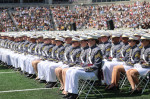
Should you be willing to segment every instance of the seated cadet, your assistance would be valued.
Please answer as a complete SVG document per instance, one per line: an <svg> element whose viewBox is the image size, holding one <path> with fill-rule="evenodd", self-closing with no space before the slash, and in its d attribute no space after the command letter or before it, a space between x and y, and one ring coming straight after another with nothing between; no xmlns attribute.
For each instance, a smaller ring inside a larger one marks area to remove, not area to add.
<svg viewBox="0 0 150 99"><path fill-rule="evenodd" d="M30 42L29 43L30 37L26 36L23 37L24 43L25 44L23 44L21 49L22 49L21 53L22 51L22 55L18 58L18 67L19 65L21 69L20 73L23 74L24 70L23 69L23 64L24 66L23 62L24 56L27 52L28 50L28 46Z"/></svg>
<svg viewBox="0 0 150 99"><path fill-rule="evenodd" d="M36 73L37 78L35 79L38 79L38 73L37 64L41 61L43 56L44 56L45 53L42 53L44 50L44 48L48 48L45 46L49 46L50 42L50 39L46 36L43 37L44 42L43 40L44 44L39 48L41 52L41 53L40 59L34 60L32 61L32 65Z"/></svg>
<svg viewBox="0 0 150 99"><path fill-rule="evenodd" d="M141 34L142 33L137 32L133 34L135 35L133 36L137 37L140 42ZM144 47L141 45L141 41L137 46L141 49Z"/></svg>
<svg viewBox="0 0 150 99"><path fill-rule="evenodd" d="M25 58L23 60L24 65L23 66L24 70L26 73L26 77L30 77L35 73L32 71L30 71L29 66L28 67L29 63L30 57L33 57L35 50L35 48L37 44L36 42L37 38L36 36L32 36L31 38L30 36L30 42L31 42L28 47L28 51L26 55L24 56Z"/></svg>
<svg viewBox="0 0 150 99"><path fill-rule="evenodd" d="M130 48L130 46L128 44L128 38L129 40L128 35L124 34L123 36L122 34L122 40L121 44L122 42L122 46L120 50L121 51L118 50L119 53L118 54L117 60L116 61L108 62L110 63L106 65L108 66L104 69L103 68L104 76L104 83L105 81L107 85L110 85L111 84L111 80L113 68L114 66L123 64L125 62L122 62L127 60L127 57L125 57L128 52L129 52Z"/></svg>
<svg viewBox="0 0 150 99"><path fill-rule="evenodd" d="M56 79L55 69L60 66L63 65L63 61L65 57L64 58L64 54L66 54L66 50L68 50L71 46L71 44L72 38L68 37L66 39L65 37L65 42L64 46L58 49L56 54L56 58L53 59L57 60L52 64L49 64L45 66L45 71L46 69L45 73L46 71L45 75L46 73L46 79L47 83L46 88L51 88L55 85L56 85L57 80ZM56 39L59 44L61 43L59 42L64 42L64 39L60 38L58 39Z"/></svg>
<svg viewBox="0 0 150 99"><path fill-rule="evenodd" d="M107 49L109 54L109 56L106 52L107 56L104 55L104 64L102 70L103 70L104 82L105 83L108 85L111 84L108 82L111 82L107 79L111 79L110 80L112 79L108 77L111 77L111 71L109 70L112 70L114 65L112 64L116 63L117 59L120 58L120 50L122 46L120 42L120 34L113 34L111 38L112 38L112 44L111 49L109 48Z"/></svg>
<svg viewBox="0 0 150 99"><path fill-rule="evenodd" d="M102 42L101 38L101 34L99 34L98 36L97 34L98 40L98 44L97 44L100 49L102 49L103 42Z"/></svg>
<svg viewBox="0 0 150 99"><path fill-rule="evenodd" d="M133 65L139 62L140 58L140 50L138 46L137 48L137 45L139 42L137 38L137 37L132 36L134 37L129 37L129 42L130 50L128 54L127 52L128 56L127 54L125 57L126 59L126 56L127 56L127 61L125 61L125 63L121 65L116 66L113 68L112 77L111 84L108 88L108 90L119 89L118 84L118 82L120 78L120 72L125 73L125 71L129 70L129 69L133 68Z"/></svg>
<svg viewBox="0 0 150 99"><path fill-rule="evenodd" d="M3 62L7 63L7 64L12 66L12 67L10 68L14 68L14 65L13 67L12 64L11 59L11 55L14 54L13 51L11 51L13 48L15 44L15 38L10 39L12 40L10 44L8 44L8 48L10 49L3 49L1 55L3 56L1 58ZM6 57L6 61L4 60L5 58L3 57ZM1 42L4 44L7 44L3 42ZM7 53L5 53L6 50ZM3 40L4 42L4 39ZM3 51L4 51L4 52L3 53ZM5 64L4 63L4 65L5 65Z"/></svg>
<svg viewBox="0 0 150 99"><path fill-rule="evenodd" d="M101 35L102 47L101 45L102 48L101 49L103 56L104 59L108 59L110 54L111 44L109 41L109 33L104 33Z"/></svg>
<svg viewBox="0 0 150 99"><path fill-rule="evenodd" d="M145 35L141 37L141 43L143 46L142 50L141 51L140 61L139 63L134 65L134 68L130 69L127 71L126 70L128 80L129 80L132 90L131 93L141 93L141 91L142 91L140 87L138 86L137 90L136 87L139 83L139 77L138 77L139 75L143 76L147 74L150 70L150 36L149 34L145 34Z"/></svg>
<svg viewBox="0 0 150 99"><path fill-rule="evenodd" d="M45 64L44 68L45 72L44 75L45 73L46 83L47 81L46 88L51 88L56 85L57 79L56 81L55 68L56 68L61 65L62 65L62 61L64 53L65 47L64 49L63 43L64 45L64 39L61 37L56 37L55 42L56 40L56 45L58 48L53 52L52 50L52 60L53 58L52 62L51 60L49 64Z"/></svg>
<svg viewBox="0 0 150 99"><path fill-rule="evenodd" d="M32 45L31 40L32 36L30 39L30 36L28 36L26 41L25 42L23 46L23 52L22 56L19 57L18 62L18 66L20 66L21 70L20 74L21 72L21 74L25 73L25 69L24 66L25 68L24 63L24 59L25 61L27 57L26 56L29 50L28 48L30 48L28 47Z"/></svg>
<svg viewBox="0 0 150 99"><path fill-rule="evenodd" d="M20 56L21 58L22 54L21 55L22 51L22 48L24 47L22 47L24 43L23 40L23 36L20 35L18 38L18 42L16 51L18 52L14 54L15 56L13 58L14 61L13 62L16 69L17 70L19 70L20 72L21 69L19 65L18 64L18 60Z"/></svg>
<svg viewBox="0 0 150 99"><path fill-rule="evenodd" d="M55 73L58 79L60 80L61 84L61 88L63 89L64 88L62 74L62 70L65 68L71 67L75 65L76 64L80 63L79 59L80 60L79 58L81 51L79 40L79 38L75 37L72 39L72 48L69 53L69 57L68 55L69 59L68 57L66 62L66 60L64 61L62 66L59 66L59 67L55 69Z"/></svg>
<svg viewBox="0 0 150 99"><path fill-rule="evenodd" d="M44 57L45 55L45 59L43 59L39 62L41 63L36 64L39 66L37 66L38 70L41 70L39 71L38 72L38 78L37 76L36 80L40 80L40 84L41 83L45 82L46 79L44 75L45 75L45 71L44 68L45 64L49 64L51 62L47 60L49 59L47 58L51 58L51 55L53 47L55 47L56 43L55 38L54 36L49 37L51 38L51 43L48 47L47 50L43 51L43 53L45 53Z"/></svg>
<svg viewBox="0 0 150 99"><path fill-rule="evenodd" d="M84 36L80 37L81 53L80 56L80 63L73 66L73 68L76 67L80 66L80 65L85 63L86 61L87 49L89 48L87 44L87 37L82 37ZM63 90L65 87L66 73L66 71L70 68L66 68L62 70L63 86L64 87ZM67 92L63 91L62 94L67 94ZM71 66L71 68L72 68L72 67Z"/></svg>
<svg viewBox="0 0 150 99"><path fill-rule="evenodd" d="M65 87L65 91L68 92L68 95L65 96L65 98L70 99L76 99L78 96L78 84L79 86L78 81L81 79L87 80L90 79L97 78L99 68L101 68L102 59L103 57L102 58L102 53L99 47L96 46L97 37L93 36L89 36L88 39L88 44L89 48L88 48L86 57L86 61L85 63L80 65L82 67L77 67L73 69L71 68L68 69L66 73Z"/></svg>
<svg viewBox="0 0 150 99"><path fill-rule="evenodd" d="M58 54L57 53L59 49L63 48L63 38L59 37L56 37L55 40L56 44L52 49L52 51L50 55L47 59L49 61L45 61L45 65L44 63L43 66L41 64L42 68L43 69L44 69L45 74L44 72L43 76L45 76L45 79L47 74L48 75L50 73L46 74L46 71L48 71L48 70L51 66L52 64L56 63L57 59L56 61L56 58ZM40 78L40 83L46 83L46 79L44 80L41 80ZM53 83L54 80L52 81L53 85L57 84L55 83L56 81ZM52 77L52 79L54 78L56 77ZM49 82L48 84L50 84ZM57 40L58 39L60 40ZM60 63L60 65L61 65L61 64ZM49 66L50 66L50 67L49 68ZM44 70L42 70L42 71L43 71ZM53 71L53 73L54 73L54 72ZM52 76L53 76L53 75L52 74Z"/></svg>
<svg viewBox="0 0 150 99"><path fill-rule="evenodd" d="M63 60L60 60L64 62L65 62L69 60L69 54L72 49L71 42L72 44L72 39L71 35L67 35L69 34L62 36L65 38L65 42L64 46L65 50L64 51ZM44 77L44 70L43 69L39 69L43 71L43 73L39 73L44 80L45 75ZM46 88L52 87L53 83L52 85L48 83L46 87L48 87ZM62 72L61 71L61 68L58 68L57 69L58 72ZM62 86L59 88L62 90L63 89ZM41 68L41 66L37 66L40 68ZM61 79L60 82L61 84L62 85ZM60 71L58 70L59 69L60 69ZM57 73L59 74L61 73ZM41 72L41 71L40 70L40 72ZM54 74L53 73L53 75L54 75ZM50 76L49 75L49 77L50 77ZM53 78L54 78L54 77L53 76ZM56 77L55 78L56 80ZM41 78L40 77L40 79L41 79ZM54 81L54 80L53 79L53 81Z"/></svg>
<svg viewBox="0 0 150 99"><path fill-rule="evenodd" d="M32 66L32 61L36 60L40 60L40 57L42 53L42 49L45 44L43 43L44 39L43 40L43 35L38 35L37 38L39 39L36 40L37 44L34 51L33 55L29 58L28 59L28 67L30 72L35 73L29 78L36 78L36 74L37 68ZM36 71L35 72L35 70L36 70Z"/></svg>
<svg viewBox="0 0 150 99"><path fill-rule="evenodd" d="M20 43L19 35L15 37L15 43L13 47L14 51L14 53L10 55L10 60L12 64L12 66L13 66L15 71L19 70L18 69L18 65L17 67L15 60L18 55L17 51L18 53L18 47Z"/></svg>
<svg viewBox="0 0 150 99"><path fill-rule="evenodd" d="M11 45L13 45L14 39L14 37L13 36L9 36L9 43L7 48L10 49L11 49ZM7 58L7 62L8 68L12 68L12 67L11 64L12 66L10 59L10 55L8 55Z"/></svg>

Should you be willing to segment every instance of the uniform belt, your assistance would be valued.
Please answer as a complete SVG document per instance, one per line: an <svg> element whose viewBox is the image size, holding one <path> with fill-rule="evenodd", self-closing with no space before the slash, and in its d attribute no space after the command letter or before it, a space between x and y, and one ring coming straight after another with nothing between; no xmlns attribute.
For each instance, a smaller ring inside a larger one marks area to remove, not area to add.
<svg viewBox="0 0 150 99"><path fill-rule="evenodd" d="M92 66L94 64L88 64L88 67Z"/></svg>

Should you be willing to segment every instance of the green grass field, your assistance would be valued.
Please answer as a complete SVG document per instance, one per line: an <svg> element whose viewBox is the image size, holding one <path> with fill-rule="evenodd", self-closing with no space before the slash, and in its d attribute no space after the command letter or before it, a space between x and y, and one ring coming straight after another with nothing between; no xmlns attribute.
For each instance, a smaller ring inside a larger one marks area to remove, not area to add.
<svg viewBox="0 0 150 99"><path fill-rule="evenodd" d="M19 72L16 72L1 65L0 66L0 99L63 99L61 98L62 96L58 94L61 93L56 87L52 89L44 89L36 90L28 91L30 90L22 91L13 91L16 90L33 89L41 88L45 88L45 84L41 84L36 81L33 79L26 78L23 74L22 76ZM150 98L150 91L148 90L145 91L143 95L135 95L129 96L126 92L128 91L126 88L124 92L121 93L119 92L110 91L112 92L107 92L103 89L106 88L103 86L98 88L103 95L104 95L104 99L121 99L125 98L132 99L146 99ZM98 95L89 95L88 99L97 99L102 98ZM81 99L83 99L85 95L81 95L80 98ZM11 92L7 92L10 91L11 89Z"/></svg>

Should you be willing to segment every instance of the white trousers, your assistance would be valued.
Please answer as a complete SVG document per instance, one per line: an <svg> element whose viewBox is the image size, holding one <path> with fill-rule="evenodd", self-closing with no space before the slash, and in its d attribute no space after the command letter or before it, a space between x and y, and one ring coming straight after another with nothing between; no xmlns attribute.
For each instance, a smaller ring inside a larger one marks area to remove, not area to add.
<svg viewBox="0 0 150 99"><path fill-rule="evenodd" d="M143 67L139 64L135 64L133 69L136 69L139 73L141 76L145 76L150 70L150 68L141 68Z"/></svg>
<svg viewBox="0 0 150 99"><path fill-rule="evenodd" d="M119 65L123 65L124 63L124 62L110 61L106 61L105 59L104 64L104 66L102 67L104 79L104 83L107 83L105 84L110 85L111 84L112 76L113 67Z"/></svg>
<svg viewBox="0 0 150 99"><path fill-rule="evenodd" d="M73 67L75 68L69 68L69 70L67 70L66 75L65 87L65 91L69 92L70 93L78 94L78 85L79 87L78 81L81 79L85 80L92 79L97 79L97 78L94 72L85 72L84 69L80 68Z"/></svg>
<svg viewBox="0 0 150 99"><path fill-rule="evenodd" d="M51 63L46 65L45 68L46 72L45 70L46 74L45 72L46 76L45 74L46 80L48 82L56 82L57 81L56 78L55 69L60 66L64 64L62 62L58 62L58 63L53 62Z"/></svg>
<svg viewBox="0 0 150 99"><path fill-rule="evenodd" d="M51 62L47 60L43 61L40 61L37 66L38 70L38 78L41 80L46 80L45 74L46 76L45 72L46 74L45 70L46 72L45 68L46 64L50 64Z"/></svg>

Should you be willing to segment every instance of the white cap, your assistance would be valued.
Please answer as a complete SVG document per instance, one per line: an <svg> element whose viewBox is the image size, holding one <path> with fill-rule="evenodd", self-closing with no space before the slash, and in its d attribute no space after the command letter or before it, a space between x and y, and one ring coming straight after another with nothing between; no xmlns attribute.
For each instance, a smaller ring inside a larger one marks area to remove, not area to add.
<svg viewBox="0 0 150 99"><path fill-rule="evenodd" d="M64 42L64 39L61 37L55 37L57 38L54 40L58 41L56 40Z"/></svg>

